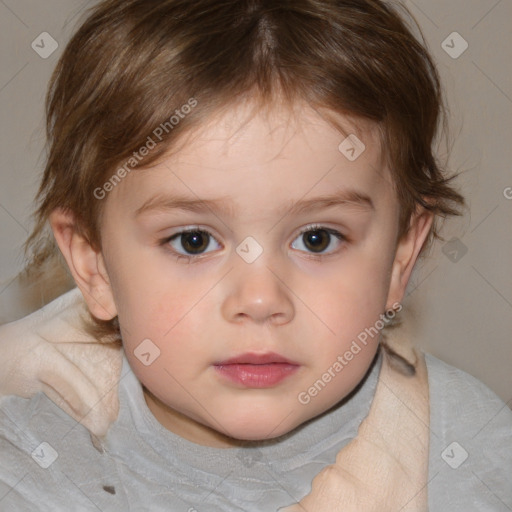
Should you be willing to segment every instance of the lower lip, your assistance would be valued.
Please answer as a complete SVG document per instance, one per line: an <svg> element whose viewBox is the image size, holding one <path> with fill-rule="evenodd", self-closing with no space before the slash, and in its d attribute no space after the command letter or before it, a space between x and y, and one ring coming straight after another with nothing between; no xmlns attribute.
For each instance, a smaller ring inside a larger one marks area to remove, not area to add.
<svg viewBox="0 0 512 512"><path fill-rule="evenodd" d="M287 363L271 363L267 364L237 364L215 365L215 369L225 377L234 382L249 388L268 388L276 385L297 371L300 366Z"/></svg>

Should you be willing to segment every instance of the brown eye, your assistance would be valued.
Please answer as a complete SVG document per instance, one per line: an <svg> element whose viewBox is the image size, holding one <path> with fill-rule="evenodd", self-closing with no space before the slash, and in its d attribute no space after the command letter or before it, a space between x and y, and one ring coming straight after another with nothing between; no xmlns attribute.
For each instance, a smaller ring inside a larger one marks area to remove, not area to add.
<svg viewBox="0 0 512 512"><path fill-rule="evenodd" d="M321 227L311 227L311 228L304 230L294 241L291 246L295 249L306 252L319 254L324 253L328 254L334 252L345 238L342 234L335 230Z"/></svg>
<svg viewBox="0 0 512 512"><path fill-rule="evenodd" d="M326 230L320 229L319 230L309 231L302 235L304 244L307 248L313 252L323 252L329 245L331 236Z"/></svg>
<svg viewBox="0 0 512 512"><path fill-rule="evenodd" d="M174 235L169 238L168 242L177 253L184 255L199 255L215 249L215 244L219 245L215 238L205 231L201 230L193 230L189 231L183 231Z"/></svg>
<svg viewBox="0 0 512 512"><path fill-rule="evenodd" d="M185 233L181 234L181 243L184 249L188 252L194 254L201 253L208 247L209 241L209 237L207 233L201 232L192 232L190 233Z"/></svg>

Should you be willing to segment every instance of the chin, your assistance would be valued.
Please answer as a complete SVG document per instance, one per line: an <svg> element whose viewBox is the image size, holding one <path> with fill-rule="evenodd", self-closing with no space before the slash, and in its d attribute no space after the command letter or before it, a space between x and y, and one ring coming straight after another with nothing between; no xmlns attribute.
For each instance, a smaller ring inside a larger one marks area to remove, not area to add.
<svg viewBox="0 0 512 512"><path fill-rule="evenodd" d="M301 424L299 423L292 423L289 421L283 422L283 418L279 418L271 419L267 418L262 421L261 417L256 421L253 419L229 425L224 425L229 431L221 432L234 439L242 441L264 441L278 438L288 433Z"/></svg>

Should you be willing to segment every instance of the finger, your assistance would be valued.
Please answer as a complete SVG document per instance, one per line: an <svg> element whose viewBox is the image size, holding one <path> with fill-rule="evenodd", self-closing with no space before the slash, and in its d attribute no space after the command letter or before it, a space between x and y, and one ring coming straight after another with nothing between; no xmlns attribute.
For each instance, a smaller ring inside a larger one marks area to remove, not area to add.
<svg viewBox="0 0 512 512"><path fill-rule="evenodd" d="M59 407L76 421L81 424L96 436L100 437L105 435L112 422L116 420L118 408L109 404L110 405L106 405L99 397L96 404L91 407L87 406L85 402L79 398L71 398L77 392L67 384L60 386L57 391L52 387L46 384L42 384L42 391Z"/></svg>
<svg viewBox="0 0 512 512"><path fill-rule="evenodd" d="M43 372L41 379L43 390L51 400L73 418L88 428L94 430L95 435L102 435L112 420L110 410L115 408L117 404L110 403L116 400L116 395L109 394L108 400L102 401L105 397L79 368L56 351L52 359L52 370Z"/></svg>
<svg viewBox="0 0 512 512"><path fill-rule="evenodd" d="M361 508L361 502L359 493L362 489L357 487L357 480L341 466L334 464L326 467L313 479L311 492L299 503L306 512L323 512L328 510L330 512L360 512ZM375 510L370 507L363 510Z"/></svg>
<svg viewBox="0 0 512 512"><path fill-rule="evenodd" d="M335 512L342 509L336 506L336 499L333 499L334 491L338 485L343 485L343 482L339 481L339 476L334 466L327 466L313 479L311 492L303 498L300 502L285 508L279 509L278 512L325 512L323 511Z"/></svg>

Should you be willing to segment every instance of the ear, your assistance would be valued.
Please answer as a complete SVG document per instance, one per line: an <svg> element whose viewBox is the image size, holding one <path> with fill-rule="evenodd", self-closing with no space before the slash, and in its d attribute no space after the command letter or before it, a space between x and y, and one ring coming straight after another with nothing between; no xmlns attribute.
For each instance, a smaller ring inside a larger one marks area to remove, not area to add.
<svg viewBox="0 0 512 512"><path fill-rule="evenodd" d="M110 320L116 316L117 312L109 279L101 252L95 251L84 237L78 232L74 216L71 212L58 207L49 216L50 225L58 245L68 265L74 279L82 293L92 315L101 320Z"/></svg>
<svg viewBox="0 0 512 512"><path fill-rule="evenodd" d="M423 208L421 208L412 215L408 232L404 234L398 242L391 272L391 277L386 308L386 310L391 309L394 304L401 302L405 294L406 288L415 264L430 231L434 217L433 213Z"/></svg>

